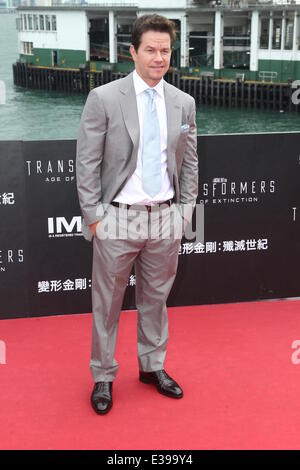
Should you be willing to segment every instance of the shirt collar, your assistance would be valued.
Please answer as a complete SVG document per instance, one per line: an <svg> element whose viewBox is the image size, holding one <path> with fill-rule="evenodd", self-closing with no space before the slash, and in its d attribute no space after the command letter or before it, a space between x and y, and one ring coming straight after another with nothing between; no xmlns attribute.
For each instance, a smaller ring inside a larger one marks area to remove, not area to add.
<svg viewBox="0 0 300 470"><path fill-rule="evenodd" d="M134 86L136 94L137 95L145 91L146 89L151 88L140 76L135 69L133 72L133 78ZM163 77L158 84L154 87L152 88L156 90L156 92L162 97L164 97Z"/></svg>

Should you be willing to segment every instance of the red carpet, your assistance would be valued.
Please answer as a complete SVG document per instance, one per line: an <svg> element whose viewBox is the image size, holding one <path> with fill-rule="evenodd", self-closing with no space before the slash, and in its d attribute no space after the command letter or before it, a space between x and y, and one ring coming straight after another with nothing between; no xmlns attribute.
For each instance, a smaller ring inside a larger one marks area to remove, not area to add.
<svg viewBox="0 0 300 470"><path fill-rule="evenodd" d="M122 312L116 354L120 368L114 387L114 406L110 413L99 417L92 409L89 401L93 383L88 366L90 352L91 314L8 320L0 320L0 339L6 343L6 365L0 364L1 387L0 392L0 449L7 449L261 449L300 449L300 366L292 363L292 341L300 339L299 300L258 302L169 309L169 341L166 369L184 389L184 398L178 401L159 395L154 386L139 383L136 353L136 312Z"/></svg>

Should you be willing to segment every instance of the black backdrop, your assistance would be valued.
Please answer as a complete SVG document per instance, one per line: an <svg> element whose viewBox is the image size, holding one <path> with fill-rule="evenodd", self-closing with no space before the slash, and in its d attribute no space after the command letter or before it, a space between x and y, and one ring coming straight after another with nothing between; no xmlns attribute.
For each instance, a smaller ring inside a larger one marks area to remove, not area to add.
<svg viewBox="0 0 300 470"><path fill-rule="evenodd" d="M205 136L198 136L199 172L199 193L198 202L204 204L205 223L203 244L182 239L177 277L168 300L169 306L217 303L300 296L300 133ZM80 212L76 190L75 159L76 142L72 140L60 141L0 141L0 318L90 312L92 243L85 241L81 233ZM133 272L128 281L123 308L135 308L135 277Z"/></svg>

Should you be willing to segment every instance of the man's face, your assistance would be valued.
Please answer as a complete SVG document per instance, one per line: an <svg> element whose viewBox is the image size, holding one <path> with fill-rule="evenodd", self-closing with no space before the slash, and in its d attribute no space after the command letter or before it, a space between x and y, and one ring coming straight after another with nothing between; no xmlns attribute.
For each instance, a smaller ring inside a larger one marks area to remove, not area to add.
<svg viewBox="0 0 300 470"><path fill-rule="evenodd" d="M166 73L169 68L171 53L171 42L170 35L165 32L154 31L150 30L141 35L141 42L137 52L132 44L130 47L130 52L135 63L136 71L147 84L152 87L156 85Z"/></svg>

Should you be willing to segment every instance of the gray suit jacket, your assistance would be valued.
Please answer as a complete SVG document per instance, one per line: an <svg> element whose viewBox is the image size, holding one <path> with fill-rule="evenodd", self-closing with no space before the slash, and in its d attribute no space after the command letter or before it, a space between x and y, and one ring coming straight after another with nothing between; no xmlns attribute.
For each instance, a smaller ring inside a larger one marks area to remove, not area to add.
<svg viewBox="0 0 300 470"><path fill-rule="evenodd" d="M133 81L132 72L126 77L93 89L89 94L82 115L77 138L76 165L76 176L78 196L83 218L82 223L82 231L85 238L90 241L92 237L92 233L88 226L102 219L104 212L101 207L103 203L110 204L134 172L136 167L139 142L139 124L136 97ZM167 116L167 163L168 173L175 190L175 202L179 204L195 204L198 191L198 175L197 132L195 120L195 100L189 95L164 81L164 92Z"/></svg>

